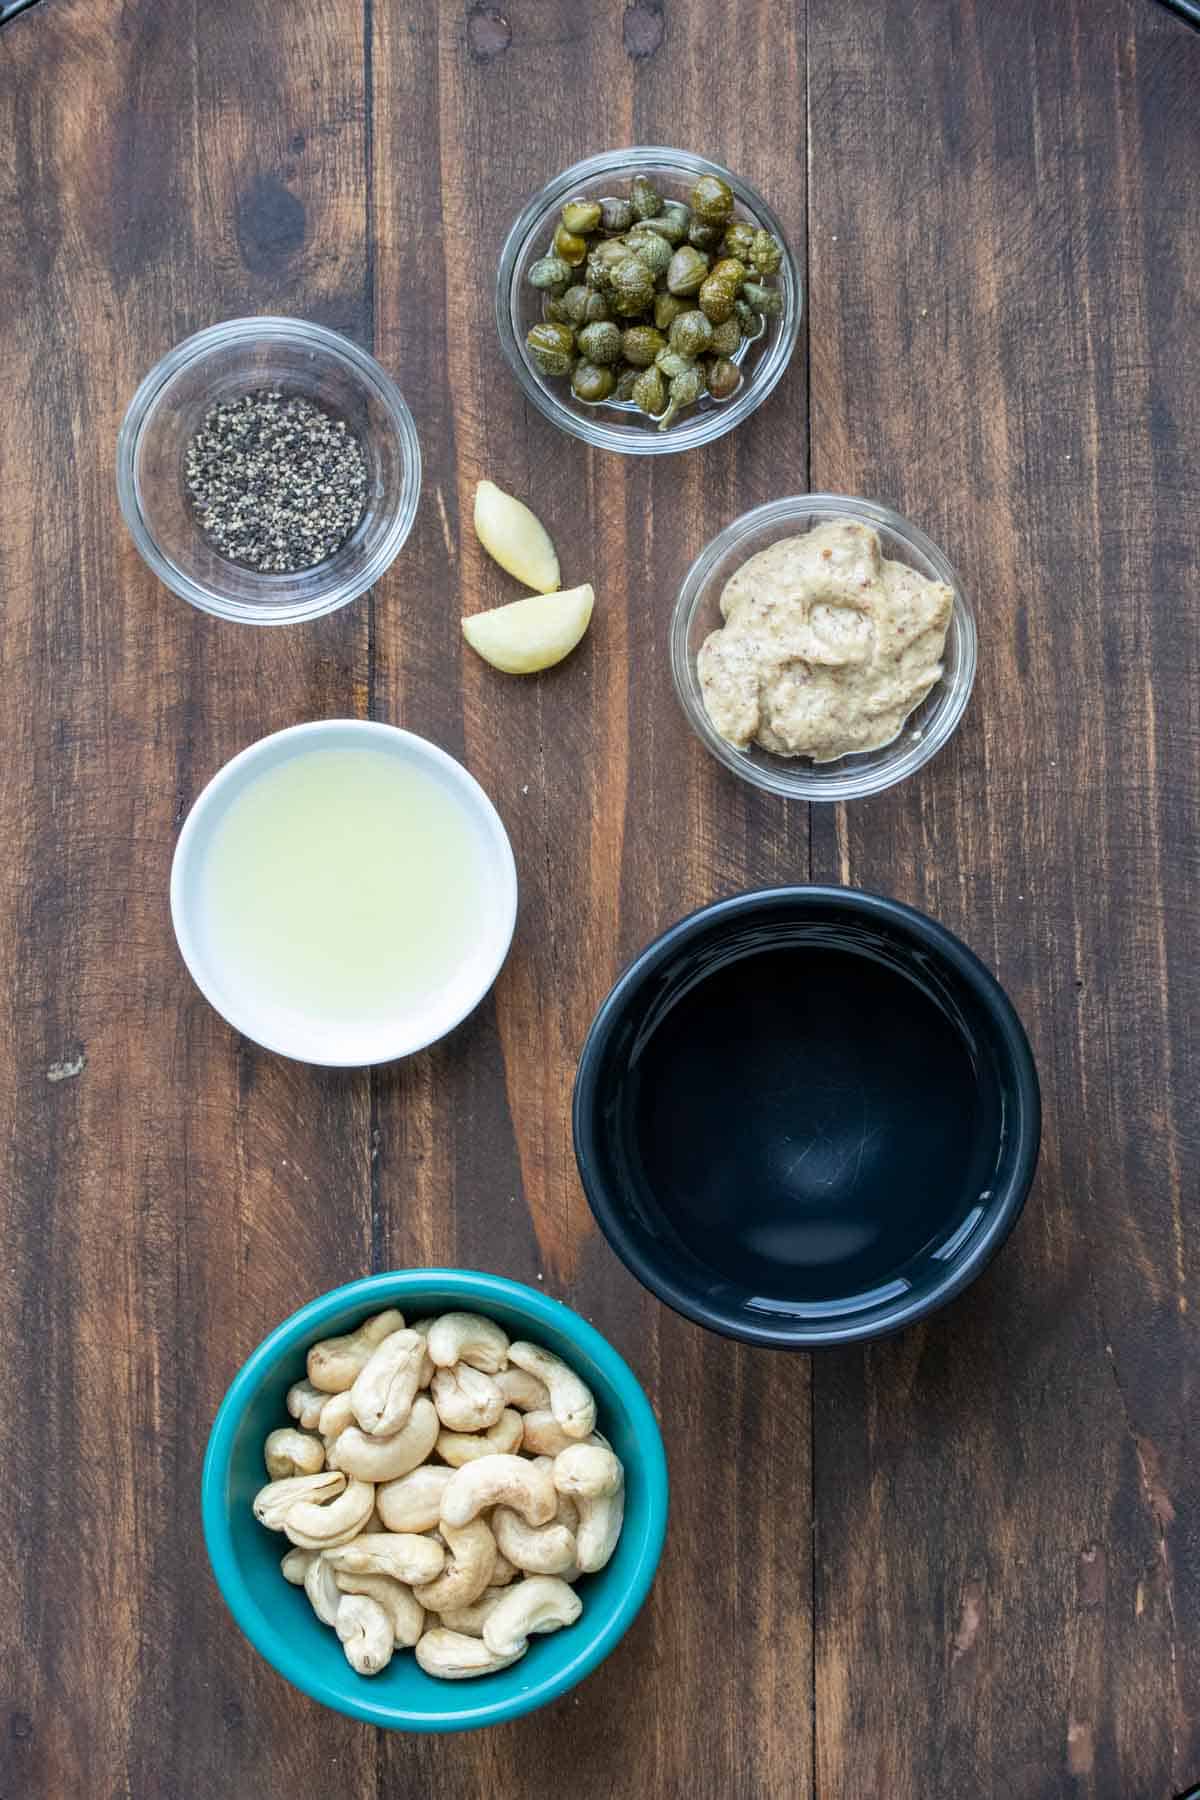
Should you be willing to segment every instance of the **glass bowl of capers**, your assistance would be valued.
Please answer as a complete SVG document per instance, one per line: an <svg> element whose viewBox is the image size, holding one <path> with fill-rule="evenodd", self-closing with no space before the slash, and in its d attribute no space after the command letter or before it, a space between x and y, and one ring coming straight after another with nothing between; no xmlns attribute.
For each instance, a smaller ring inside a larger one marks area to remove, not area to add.
<svg viewBox="0 0 1200 1800"><path fill-rule="evenodd" d="M601 154L566 169L531 200L514 224L501 252L496 295L497 324L505 357L530 401L562 430L600 447L627 454L665 454L704 444L732 429L760 405L782 377L799 333L803 301L801 279L776 215L761 196L733 173L702 157L665 147L644 147Z"/></svg>

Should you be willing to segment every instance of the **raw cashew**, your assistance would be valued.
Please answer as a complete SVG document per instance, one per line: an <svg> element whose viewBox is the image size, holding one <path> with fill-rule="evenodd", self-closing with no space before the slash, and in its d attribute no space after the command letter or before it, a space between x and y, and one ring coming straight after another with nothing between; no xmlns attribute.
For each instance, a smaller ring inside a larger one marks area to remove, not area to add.
<svg viewBox="0 0 1200 1800"><path fill-rule="evenodd" d="M356 1574L379 1574L409 1586L419 1585L432 1581L441 1573L446 1561L443 1548L428 1537L413 1533L382 1532L369 1534L363 1533L346 1545L326 1552L325 1559L336 1570Z"/></svg>
<svg viewBox="0 0 1200 1800"><path fill-rule="evenodd" d="M284 1521L285 1533L293 1543L305 1548L326 1549L342 1545L358 1534L372 1511L374 1503L374 1489L370 1483L351 1479L339 1497L324 1505L308 1500L302 1500L290 1507Z"/></svg>
<svg viewBox="0 0 1200 1800"><path fill-rule="evenodd" d="M501 1370L494 1378L503 1396L506 1405L526 1413L538 1409L548 1409L550 1403L549 1388L535 1376L522 1369L510 1367Z"/></svg>
<svg viewBox="0 0 1200 1800"><path fill-rule="evenodd" d="M269 1529L282 1532L289 1511L300 1502L322 1504L341 1495L346 1486L346 1476L336 1471L327 1470L313 1475L291 1477L273 1481L260 1489L253 1502L254 1516Z"/></svg>
<svg viewBox="0 0 1200 1800"><path fill-rule="evenodd" d="M547 1524L555 1516L556 1494L550 1473L515 1455L489 1455L477 1459L456 1470L443 1495L442 1506L442 1525L462 1526L492 1505L501 1503L515 1508L530 1526Z"/></svg>
<svg viewBox="0 0 1200 1800"><path fill-rule="evenodd" d="M497 1588L506 1586L523 1573L497 1549L497 1553L491 1577L491 1586Z"/></svg>
<svg viewBox="0 0 1200 1800"><path fill-rule="evenodd" d="M386 1576L370 1574L357 1574L339 1570L336 1574L337 1586L342 1593L365 1595L380 1605L390 1621L395 1645L408 1648L415 1646L424 1629L424 1612L408 1587Z"/></svg>
<svg viewBox="0 0 1200 1800"><path fill-rule="evenodd" d="M442 1627L467 1636L481 1637L484 1622L499 1600L504 1596L506 1589L493 1583L476 1602L469 1606L449 1609L440 1614Z"/></svg>
<svg viewBox="0 0 1200 1800"><path fill-rule="evenodd" d="M426 1348L426 1353L422 1363L418 1387L423 1390L429 1387L436 1367ZM415 1331L427 1341L431 1329L436 1320L431 1317L411 1322L409 1328Z"/></svg>
<svg viewBox="0 0 1200 1800"><path fill-rule="evenodd" d="M618 1541L623 1521L624 1488L623 1479L614 1494L601 1497L574 1496L580 1517L576 1538L576 1557L580 1573L593 1573L604 1567L611 1557Z"/></svg>
<svg viewBox="0 0 1200 1800"><path fill-rule="evenodd" d="M328 1399L328 1394L316 1388L308 1380L301 1380L293 1385L288 1391L286 1399L287 1412L306 1430L317 1429L321 1410Z"/></svg>
<svg viewBox="0 0 1200 1800"><path fill-rule="evenodd" d="M486 1430L496 1424L504 1409L504 1397L494 1379L465 1363L461 1363L451 1368L438 1368L432 1380L432 1398L443 1425L451 1431L467 1433Z"/></svg>
<svg viewBox="0 0 1200 1800"><path fill-rule="evenodd" d="M348 1660L356 1672L365 1675L379 1673L390 1661L393 1653L394 1637L392 1621L379 1603L368 1596L342 1594L337 1612L336 1630Z"/></svg>
<svg viewBox="0 0 1200 1800"><path fill-rule="evenodd" d="M426 1673L444 1679L464 1679L497 1671L516 1661L522 1652L506 1656L497 1656L488 1650L482 1639L443 1628L434 1628L425 1632L416 1645L416 1659Z"/></svg>
<svg viewBox="0 0 1200 1800"><path fill-rule="evenodd" d="M463 1312L451 1312L438 1317L431 1327L428 1339L429 1353L438 1368L448 1368L461 1362L493 1376L504 1367L509 1353L509 1341L502 1328L493 1321L480 1315Z"/></svg>
<svg viewBox="0 0 1200 1800"><path fill-rule="evenodd" d="M499 1549L509 1561L521 1570L541 1575L558 1575L571 1568L576 1561L576 1545L574 1533L564 1525L553 1522L539 1528L529 1527L518 1513L506 1506L496 1506L492 1514L491 1525Z"/></svg>
<svg viewBox="0 0 1200 1800"><path fill-rule="evenodd" d="M522 1444L523 1428L521 1415L513 1409L507 1407L490 1430L478 1434L460 1433L443 1430L438 1433L436 1449L442 1460L455 1469L489 1454L515 1454Z"/></svg>
<svg viewBox="0 0 1200 1800"><path fill-rule="evenodd" d="M319 1416L317 1428L323 1438L326 1452L341 1433L355 1422L350 1390L347 1390L327 1398Z"/></svg>
<svg viewBox="0 0 1200 1800"><path fill-rule="evenodd" d="M374 1438L352 1426L342 1432L327 1453L327 1463L358 1479L375 1482L390 1482L408 1473L422 1463L433 1449L438 1435L438 1418L432 1402L421 1394L414 1402L408 1422L399 1432L387 1439Z"/></svg>
<svg viewBox="0 0 1200 1800"><path fill-rule="evenodd" d="M549 1387L551 1409L555 1419L569 1438L579 1440L586 1438L594 1428L596 1420L595 1400L587 1386L560 1358L538 1346L522 1341L509 1345L509 1361L536 1376Z"/></svg>
<svg viewBox="0 0 1200 1800"><path fill-rule="evenodd" d="M574 1500L569 1496L557 1491L555 1523L566 1526L573 1534L577 1528L579 1516ZM534 1467L545 1467L553 1477L555 1459L548 1456L539 1456L533 1459Z"/></svg>
<svg viewBox="0 0 1200 1800"><path fill-rule="evenodd" d="M623 1482L622 1466L613 1452L605 1446L590 1444L575 1444L561 1452L555 1460L553 1468L554 1485L560 1494L591 1499L610 1497L618 1491Z"/></svg>
<svg viewBox="0 0 1200 1800"><path fill-rule="evenodd" d="M410 1330L393 1331L376 1347L353 1382L350 1394L354 1413L362 1430L373 1436L388 1437L401 1429L408 1420L418 1388L422 1364L426 1351L426 1342L419 1334Z"/></svg>
<svg viewBox="0 0 1200 1800"><path fill-rule="evenodd" d="M285 1579L291 1584L297 1586L304 1586L306 1576L310 1565L317 1559L319 1552L293 1547L282 1557L280 1567Z"/></svg>
<svg viewBox="0 0 1200 1800"><path fill-rule="evenodd" d="M476 1519L460 1527L442 1523L440 1534L451 1557L442 1574L432 1582L414 1589L415 1598L427 1610L439 1613L445 1609L472 1604L491 1583L496 1557L496 1544L491 1529L484 1521Z"/></svg>
<svg viewBox="0 0 1200 1800"><path fill-rule="evenodd" d="M395 1480L381 1485L377 1490L376 1501L385 1529L399 1533L424 1532L434 1529L439 1523L441 1498L453 1470L426 1464Z"/></svg>
<svg viewBox="0 0 1200 1800"><path fill-rule="evenodd" d="M527 1648L529 1635L549 1633L575 1622L582 1612L582 1600L567 1583L550 1576L532 1576L508 1590L484 1622L483 1635L486 1646L495 1655L503 1657L520 1654Z"/></svg>
<svg viewBox="0 0 1200 1800"><path fill-rule="evenodd" d="M375 1349L386 1337L404 1328L404 1317L398 1310L391 1308L365 1320L352 1332L320 1341L308 1349L307 1370L309 1383L329 1394L348 1390Z"/></svg>
<svg viewBox="0 0 1200 1800"><path fill-rule="evenodd" d="M524 1414L523 1447L539 1455L547 1455L552 1458L577 1441L564 1432L549 1409L538 1408Z"/></svg>
<svg viewBox="0 0 1200 1800"><path fill-rule="evenodd" d="M319 1473L324 1467L324 1447L319 1437L307 1432L293 1428L279 1428L268 1435L264 1447L264 1460L268 1474L274 1479Z"/></svg>
<svg viewBox="0 0 1200 1800"><path fill-rule="evenodd" d="M317 1618L326 1625L335 1625L341 1597L334 1570L322 1554L314 1554L313 1560L307 1569L303 1585Z"/></svg>

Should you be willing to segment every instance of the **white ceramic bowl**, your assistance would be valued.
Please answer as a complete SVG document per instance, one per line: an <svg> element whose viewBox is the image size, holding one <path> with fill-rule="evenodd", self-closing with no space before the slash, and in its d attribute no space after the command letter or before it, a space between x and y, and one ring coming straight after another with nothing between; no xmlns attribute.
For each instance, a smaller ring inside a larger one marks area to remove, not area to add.
<svg viewBox="0 0 1200 1800"><path fill-rule="evenodd" d="M212 1005L237 1031L269 1050L305 1062L334 1067L366 1066L409 1055L438 1040L461 1022L488 993L508 953L516 920L517 882L512 849L502 821L484 790L460 763L430 741L390 725L359 720L332 720L300 724L262 739L231 759L202 790L183 825L173 862L170 893L172 921L181 954L197 986ZM480 872L470 935L451 979L403 1013L357 1021L333 1020L283 1007L235 976L208 926L205 902L206 858L229 809L255 779L291 759L320 752L364 748L384 752L419 768L444 790L447 807L456 808L478 838Z"/></svg>

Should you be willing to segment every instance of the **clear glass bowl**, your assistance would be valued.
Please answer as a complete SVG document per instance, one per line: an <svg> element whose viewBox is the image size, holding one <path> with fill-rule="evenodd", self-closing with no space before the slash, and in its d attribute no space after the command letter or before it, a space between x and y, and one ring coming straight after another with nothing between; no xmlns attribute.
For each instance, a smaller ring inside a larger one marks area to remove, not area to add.
<svg viewBox="0 0 1200 1800"><path fill-rule="evenodd" d="M141 555L162 582L196 607L222 618L260 624L288 624L330 613L362 594L387 570L410 532L420 492L421 460L415 425L400 392L376 360L342 335L303 320L264 316L225 321L189 337L166 355L142 381L126 413L118 439L117 473L120 508ZM184 481L184 459L189 442L211 405L266 386L311 399L348 424L360 443L369 471L366 507L358 525L336 553L307 570L284 574L260 573L221 556L206 540L193 514Z"/></svg>
<svg viewBox="0 0 1200 1800"><path fill-rule="evenodd" d="M511 229L501 253L496 290L497 325L504 355L527 397L548 419L570 434L598 447L634 455L668 454L706 444L733 429L763 402L781 378L794 348L802 318L803 296L799 272L777 217L762 197L732 172L704 158L666 147L641 147L605 153L577 163L552 180L527 205ZM650 178L667 199L685 199L699 176L708 173L722 177L735 192L735 218L749 218L773 233L784 246L784 259L773 281L783 295L783 314L765 322L765 331L745 348L740 358L746 377L733 397L720 403L706 396L665 432L631 403L583 403L574 396L567 380L547 377L530 361L525 346L526 333L543 318L543 296L524 279L531 263L548 251L562 204L570 198L600 199L626 193L636 174Z"/></svg>
<svg viewBox="0 0 1200 1800"><path fill-rule="evenodd" d="M671 660L676 689L691 725L713 755L740 778L771 792L800 800L839 801L883 791L919 769L947 742L961 719L973 686L978 652L974 616L957 574L942 552L921 530L882 505L870 501L827 494L809 494L768 503L738 518L705 548L689 570L675 605L671 627ZM723 624L719 603L725 583L748 558L776 542L837 519L854 520L877 531L885 555L953 588L954 602L943 660L943 675L891 744L820 765L806 758L786 759L756 747L744 752L722 738L707 717L697 672L697 653L708 635Z"/></svg>

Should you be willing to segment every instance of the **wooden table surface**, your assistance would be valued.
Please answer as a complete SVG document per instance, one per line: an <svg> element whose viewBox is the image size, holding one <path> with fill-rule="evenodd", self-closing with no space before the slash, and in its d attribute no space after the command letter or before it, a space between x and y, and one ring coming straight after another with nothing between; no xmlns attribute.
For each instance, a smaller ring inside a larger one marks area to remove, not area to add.
<svg viewBox="0 0 1200 1800"><path fill-rule="evenodd" d="M1200 1777L1200 1138L1197 1131L1200 847L1200 34L1151 0L636 0L413 4L391 0L39 0L0 32L0 958L1 1452L0 1793L4 1800L608 1796L724 1800L1164 1800ZM747 886L813 877L883 890L934 912L996 968L1031 1030L1047 1101L1042 1169L1021 1226L993 1269L947 1313L889 1343L812 1358L740 1350L680 1321L640 1290L594 1229L573 1166L567 1106L587 1021L625 959L687 908ZM221 1605L200 1540L197 1485L209 1421L233 1372L269 1327L313 1294L374 1269L425 1263L475 1265L543 1285L587 1314L631 1360L660 1413L674 1477L670 1538L651 1601L617 1652L571 1697L516 1725L444 1741L375 1733L304 1700L252 1653ZM523 888L517 944L491 1000L436 1050L374 1073L327 1073L279 1060L233 1035L188 982L170 935L166 881L180 823L205 780L239 747L296 720L352 714L404 723L467 761L510 826ZM732 165L771 198L806 266L808 331L781 386L748 426L701 452L643 463L587 451L528 409L497 354L490 287L501 237L526 196L580 155L635 142L683 144ZM754 504L807 488L877 496L921 523L958 564L979 611L982 666L957 738L915 781L849 808L788 806L728 779L688 732L669 682L666 622L683 571L714 530ZM308 315L374 348L411 403L426 463L415 532L372 597L310 627L258 632L196 615L149 577L117 516L113 447L137 379L185 333L258 310ZM461 649L459 613L513 596L468 528L474 482L485 475L531 499L569 549L566 577L595 579L598 615L586 647L551 678L510 683Z"/></svg>

